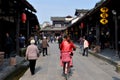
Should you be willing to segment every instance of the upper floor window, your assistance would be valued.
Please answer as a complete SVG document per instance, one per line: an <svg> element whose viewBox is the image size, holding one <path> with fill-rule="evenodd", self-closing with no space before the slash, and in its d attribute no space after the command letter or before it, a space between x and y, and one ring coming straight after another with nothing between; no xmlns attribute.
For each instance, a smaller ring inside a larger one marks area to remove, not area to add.
<svg viewBox="0 0 120 80"><path fill-rule="evenodd" d="M55 27L61 27L61 24L55 24Z"/></svg>

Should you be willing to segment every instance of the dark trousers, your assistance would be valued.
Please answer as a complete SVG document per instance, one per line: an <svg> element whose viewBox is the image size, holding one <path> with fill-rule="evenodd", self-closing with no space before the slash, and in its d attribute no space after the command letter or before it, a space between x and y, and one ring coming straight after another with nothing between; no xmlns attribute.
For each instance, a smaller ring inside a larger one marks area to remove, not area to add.
<svg viewBox="0 0 120 80"><path fill-rule="evenodd" d="M48 55L47 52L47 48L43 48L43 56L45 56L45 52L47 56Z"/></svg>
<svg viewBox="0 0 120 80"><path fill-rule="evenodd" d="M32 76L33 75L35 74L35 70L36 60L29 60L29 65Z"/></svg>
<svg viewBox="0 0 120 80"><path fill-rule="evenodd" d="M11 50L10 46L9 46L5 48L5 56L3 57L7 58L10 58Z"/></svg>
<svg viewBox="0 0 120 80"><path fill-rule="evenodd" d="M101 42L101 49L104 49L105 47L105 43L103 42Z"/></svg>
<svg viewBox="0 0 120 80"><path fill-rule="evenodd" d="M83 53L83 57L84 55L88 56L88 47L86 48L84 48Z"/></svg>

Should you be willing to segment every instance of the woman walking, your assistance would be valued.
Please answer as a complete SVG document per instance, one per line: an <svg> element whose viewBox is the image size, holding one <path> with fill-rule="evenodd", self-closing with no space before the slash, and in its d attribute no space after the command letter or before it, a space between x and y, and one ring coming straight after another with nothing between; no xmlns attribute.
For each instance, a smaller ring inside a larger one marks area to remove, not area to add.
<svg viewBox="0 0 120 80"><path fill-rule="evenodd" d="M31 73L31 75L33 75L35 74L35 69L36 61L39 56L37 55L39 55L39 51L37 46L35 44L35 40L33 38L30 42L30 44L27 48L26 53L26 59L29 60L29 64Z"/></svg>

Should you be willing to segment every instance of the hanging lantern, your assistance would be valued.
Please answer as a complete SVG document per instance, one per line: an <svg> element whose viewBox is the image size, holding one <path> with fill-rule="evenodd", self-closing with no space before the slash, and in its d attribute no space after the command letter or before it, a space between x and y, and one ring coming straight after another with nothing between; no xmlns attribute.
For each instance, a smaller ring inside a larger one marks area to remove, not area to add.
<svg viewBox="0 0 120 80"><path fill-rule="evenodd" d="M108 12L109 9L107 7L103 7L99 9L101 10L100 11L104 13L105 11L105 13Z"/></svg>
<svg viewBox="0 0 120 80"><path fill-rule="evenodd" d="M23 23L25 23L27 18L26 19L26 14L24 13L22 13L21 19Z"/></svg>
<svg viewBox="0 0 120 80"><path fill-rule="evenodd" d="M80 27L82 30L84 26L83 22L81 22Z"/></svg>

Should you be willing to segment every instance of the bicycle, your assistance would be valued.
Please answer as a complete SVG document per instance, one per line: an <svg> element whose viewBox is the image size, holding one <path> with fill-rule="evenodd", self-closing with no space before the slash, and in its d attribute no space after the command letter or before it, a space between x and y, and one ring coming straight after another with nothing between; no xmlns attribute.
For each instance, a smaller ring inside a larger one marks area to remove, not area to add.
<svg viewBox="0 0 120 80"><path fill-rule="evenodd" d="M68 80L69 75L70 71L70 62L63 62L63 71L65 79Z"/></svg>
<svg viewBox="0 0 120 80"><path fill-rule="evenodd" d="M70 52L64 52L66 53L62 53L62 57L63 67L63 73L66 80L68 80L69 75L70 71L70 61L71 57L70 59L71 55L70 57Z"/></svg>

